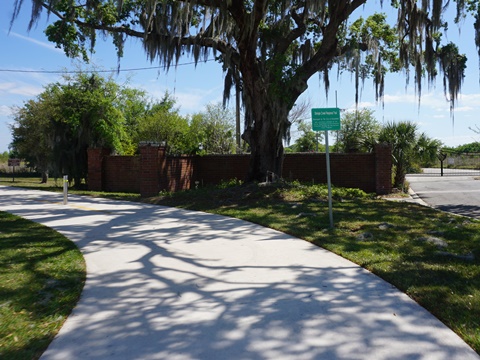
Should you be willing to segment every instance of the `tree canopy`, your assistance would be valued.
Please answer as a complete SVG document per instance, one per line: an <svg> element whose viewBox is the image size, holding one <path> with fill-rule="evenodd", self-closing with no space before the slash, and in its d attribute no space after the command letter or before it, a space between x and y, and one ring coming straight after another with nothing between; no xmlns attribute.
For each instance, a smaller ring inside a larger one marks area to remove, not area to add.
<svg viewBox="0 0 480 360"><path fill-rule="evenodd" d="M413 72L417 93L421 94L423 78L433 81L437 74L442 74L445 92L453 108L463 80L467 57L459 54L456 44L443 44L442 34L449 24L444 17L449 6L457 6L454 21L458 23L469 14L475 17L476 45L480 46L480 2L476 0L411 0L386 2L373 0L250 0L246 1L214 0L31 0L33 4L30 27L35 25L43 10L59 19L46 29L47 37L71 57L79 56L88 57L88 51L94 48L98 35L111 35L120 58L123 53L126 37L141 38L148 59L159 62L167 68L178 63L182 56L191 54L196 62L215 56L225 69L225 87L224 96L227 100L233 84L241 85L245 119L243 138L251 148L251 163L247 180L262 180L269 171L281 175L283 156L283 139L288 137L290 125L288 115L298 98L307 88L308 78L320 72L327 90L331 69L355 73L356 94L362 81L371 78L376 89L377 99L381 99L384 91L385 74L390 71L405 71L407 82ZM397 18L389 22L382 12L362 18L363 5L374 3L397 10ZM12 23L19 12L24 0L15 0Z"/></svg>
<svg viewBox="0 0 480 360"><path fill-rule="evenodd" d="M480 153L480 142L476 141L476 142L469 143L460 145L456 147L451 147L445 148L443 149L447 152L468 153Z"/></svg>
<svg viewBox="0 0 480 360"><path fill-rule="evenodd" d="M235 152L235 143L234 114L228 109L226 109L220 104L208 104L203 112L195 114L192 117L190 126L192 131L197 135L197 141L200 147L199 153L222 154L230 154Z"/></svg>
<svg viewBox="0 0 480 360"><path fill-rule="evenodd" d="M301 134L296 140L294 144L290 147L291 151L296 152L314 152L323 151L326 149L321 144L319 149L319 141L323 140L323 135L318 132L314 132L311 128L311 124L307 122L303 121L298 121L297 127Z"/></svg>
<svg viewBox="0 0 480 360"><path fill-rule="evenodd" d="M106 147L114 153L121 155L133 155L137 150L137 145L143 141L164 142L169 155L227 153L235 152L234 126L233 115L219 103L207 105L205 110L190 117L180 115L175 99L167 91L160 100L150 99L145 91L120 85L110 78L104 78L95 73L85 73L81 72L73 76L64 76L63 81L47 85L42 93L18 107L12 108L14 122L11 127L13 141L10 146L13 152L39 171L45 182L49 173L56 177L66 174L78 185L87 177L87 147Z"/></svg>
<svg viewBox="0 0 480 360"><path fill-rule="evenodd" d="M167 147L168 154L186 154L192 153L192 144L190 144L188 133L189 129L189 124L187 119L179 114L179 109L175 107L176 103L175 99L167 92L160 101L153 102L144 117L139 119L137 127L138 131L135 139L137 143L141 141L151 141L160 143L164 142Z"/></svg>
<svg viewBox="0 0 480 360"><path fill-rule="evenodd" d="M381 130L381 126L374 116L374 111L365 108L358 110L342 114L341 129L337 133L337 140L335 144L337 151L346 152L369 152L373 151L374 147L378 140L378 136Z"/></svg>
<svg viewBox="0 0 480 360"><path fill-rule="evenodd" d="M45 90L34 99L28 101L21 107L14 108L13 114L14 120L12 127L13 142L12 147L20 156L28 160L30 164L43 173L51 172L57 177L67 173L78 187L83 179L87 177L87 148L99 146L109 148L119 153L123 153L125 148L132 146L125 130L124 117L118 106L121 89L114 81L105 79L95 74L80 73L73 77L65 76L63 83L53 83L48 85Z"/></svg>

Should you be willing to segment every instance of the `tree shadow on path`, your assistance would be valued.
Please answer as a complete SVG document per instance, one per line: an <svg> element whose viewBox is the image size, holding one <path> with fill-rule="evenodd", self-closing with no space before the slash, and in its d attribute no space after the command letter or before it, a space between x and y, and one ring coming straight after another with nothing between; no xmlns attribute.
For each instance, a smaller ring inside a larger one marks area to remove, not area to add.
<svg viewBox="0 0 480 360"><path fill-rule="evenodd" d="M43 223L63 233L77 244L85 255L88 271L87 282L80 302L58 336L44 355L43 359L325 359L478 359L477 355L430 314L387 283L354 264L302 240L240 220L208 214L163 207L98 199L72 198L69 206L46 205L40 193L19 202L14 191L3 191L2 196L10 205L0 208Z"/></svg>

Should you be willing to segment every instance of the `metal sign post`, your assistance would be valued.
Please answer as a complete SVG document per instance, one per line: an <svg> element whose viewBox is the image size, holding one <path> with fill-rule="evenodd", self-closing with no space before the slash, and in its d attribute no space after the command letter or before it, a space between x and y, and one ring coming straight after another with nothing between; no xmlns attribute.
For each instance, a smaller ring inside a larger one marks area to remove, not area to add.
<svg viewBox="0 0 480 360"><path fill-rule="evenodd" d="M15 168L16 166L20 166L20 159L19 159L12 158L8 159L8 166L12 166L12 182L15 182Z"/></svg>
<svg viewBox="0 0 480 360"><path fill-rule="evenodd" d="M329 150L328 131L333 130L340 130L340 108L319 108L317 109L312 109L312 131L325 131L326 159L327 176L328 196L329 214L330 228L334 228L333 217L332 194L331 189L330 161Z"/></svg>
<svg viewBox="0 0 480 360"><path fill-rule="evenodd" d="M63 178L63 205L67 205L68 203L68 175L64 175Z"/></svg>
<svg viewBox="0 0 480 360"><path fill-rule="evenodd" d="M327 176L328 196L329 216L330 228L334 229L333 214L332 197L331 182L330 165L329 148L328 135L328 131L325 131L326 156L326 164Z"/></svg>

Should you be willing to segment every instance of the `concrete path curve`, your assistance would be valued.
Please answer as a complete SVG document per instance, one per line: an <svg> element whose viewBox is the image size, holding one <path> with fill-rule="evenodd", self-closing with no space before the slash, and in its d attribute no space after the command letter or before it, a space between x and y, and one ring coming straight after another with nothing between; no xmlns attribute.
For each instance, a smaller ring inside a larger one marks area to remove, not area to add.
<svg viewBox="0 0 480 360"><path fill-rule="evenodd" d="M0 187L0 209L44 224L61 232L77 244L85 256L88 272L87 281L80 301L54 341L42 356L42 360L133 359L162 359L175 360L198 359L376 359L479 360L479 356L456 335L435 318L405 295L367 271L344 259L296 238L240 220L202 213L142 204L72 196L65 207L60 194L5 187Z"/></svg>

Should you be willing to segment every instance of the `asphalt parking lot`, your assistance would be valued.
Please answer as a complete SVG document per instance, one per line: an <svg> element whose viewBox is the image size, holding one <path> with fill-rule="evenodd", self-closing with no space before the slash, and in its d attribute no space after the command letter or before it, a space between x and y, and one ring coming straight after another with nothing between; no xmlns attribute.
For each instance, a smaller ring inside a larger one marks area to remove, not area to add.
<svg viewBox="0 0 480 360"><path fill-rule="evenodd" d="M444 211L475 218L480 219L480 176L436 176L407 175L407 179L413 192L429 205Z"/></svg>

